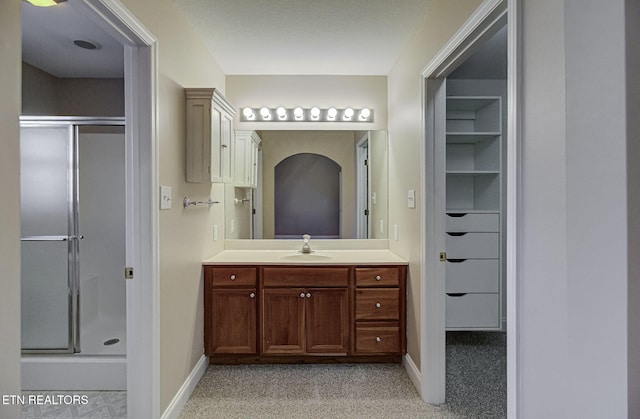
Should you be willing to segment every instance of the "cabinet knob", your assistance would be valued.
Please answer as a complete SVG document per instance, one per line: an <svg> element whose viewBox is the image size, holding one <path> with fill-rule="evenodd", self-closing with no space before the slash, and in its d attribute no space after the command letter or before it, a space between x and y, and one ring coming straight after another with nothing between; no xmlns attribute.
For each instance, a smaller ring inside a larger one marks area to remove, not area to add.
<svg viewBox="0 0 640 419"><path fill-rule="evenodd" d="M236 278L236 275L231 275L230 278L233 282Z"/></svg>
<svg viewBox="0 0 640 419"><path fill-rule="evenodd" d="M250 298L255 298L255 293L251 292L253 293L250 293Z"/></svg>
<svg viewBox="0 0 640 419"><path fill-rule="evenodd" d="M381 302L380 304L379 302L375 304L376 308L381 308Z"/></svg>
<svg viewBox="0 0 640 419"><path fill-rule="evenodd" d="M378 281L382 280L381 279L381 276L379 275L378 275L374 278Z"/></svg>
<svg viewBox="0 0 640 419"><path fill-rule="evenodd" d="M309 294L308 292L306 295L307 298L310 298L311 296L310 292Z"/></svg>
<svg viewBox="0 0 640 419"><path fill-rule="evenodd" d="M301 298L304 298L305 296L304 292L303 294L302 292L300 295Z"/></svg>
<svg viewBox="0 0 640 419"><path fill-rule="evenodd" d="M381 337L377 336L376 338L376 342L381 342L382 341Z"/></svg>

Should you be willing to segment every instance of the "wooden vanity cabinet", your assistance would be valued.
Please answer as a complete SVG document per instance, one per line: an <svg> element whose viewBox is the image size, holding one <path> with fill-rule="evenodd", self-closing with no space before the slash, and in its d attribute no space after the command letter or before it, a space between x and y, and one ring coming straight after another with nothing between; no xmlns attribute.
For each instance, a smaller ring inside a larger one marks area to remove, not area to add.
<svg viewBox="0 0 640 419"><path fill-rule="evenodd" d="M300 267L264 267L262 279L262 353L267 354L317 354L346 355L349 351L349 268Z"/></svg>
<svg viewBox="0 0 640 419"><path fill-rule="evenodd" d="M406 266L397 266L395 267L355 267L355 312L354 317L355 329L354 352L361 355L368 354L376 355L406 353L406 335L405 331L406 317L405 279L406 275Z"/></svg>
<svg viewBox="0 0 640 419"><path fill-rule="evenodd" d="M397 362L406 351L406 285L406 266L330 266L292 265L245 266L207 265L205 269L205 352L211 363L300 362Z"/></svg>
<svg viewBox="0 0 640 419"><path fill-rule="evenodd" d="M257 354L257 269L253 267L218 267L205 269L205 285L204 300L205 308L205 354L209 356L220 354Z"/></svg>

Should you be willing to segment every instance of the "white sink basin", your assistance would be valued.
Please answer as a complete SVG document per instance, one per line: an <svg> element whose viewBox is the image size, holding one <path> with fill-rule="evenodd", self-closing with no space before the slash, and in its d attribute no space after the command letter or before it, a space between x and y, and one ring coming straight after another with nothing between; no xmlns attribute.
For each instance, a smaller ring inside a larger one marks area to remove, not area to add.
<svg viewBox="0 0 640 419"><path fill-rule="evenodd" d="M310 261L327 260L332 258L330 256L322 255L314 253L306 254L299 253L299 254L284 256L280 258L281 260L300 261Z"/></svg>

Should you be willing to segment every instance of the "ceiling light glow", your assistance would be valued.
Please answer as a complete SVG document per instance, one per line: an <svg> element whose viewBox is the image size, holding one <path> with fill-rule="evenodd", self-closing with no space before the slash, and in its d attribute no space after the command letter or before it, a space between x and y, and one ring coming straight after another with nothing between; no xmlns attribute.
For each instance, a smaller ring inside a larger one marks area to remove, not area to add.
<svg viewBox="0 0 640 419"><path fill-rule="evenodd" d="M56 4L64 2L67 0L27 0L27 2L35 6L40 7L48 7L58 5Z"/></svg>

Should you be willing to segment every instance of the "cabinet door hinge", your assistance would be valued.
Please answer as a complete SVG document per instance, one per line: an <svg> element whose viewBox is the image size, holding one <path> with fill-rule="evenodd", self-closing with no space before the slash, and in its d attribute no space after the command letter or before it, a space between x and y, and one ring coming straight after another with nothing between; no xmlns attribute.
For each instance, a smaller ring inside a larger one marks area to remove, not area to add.
<svg viewBox="0 0 640 419"><path fill-rule="evenodd" d="M446 262L447 258L447 256L446 252L440 252L439 259L442 262Z"/></svg>
<svg viewBox="0 0 640 419"><path fill-rule="evenodd" d="M133 279L134 276L133 269L132 267L126 267L125 270L125 279Z"/></svg>

